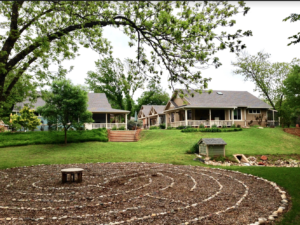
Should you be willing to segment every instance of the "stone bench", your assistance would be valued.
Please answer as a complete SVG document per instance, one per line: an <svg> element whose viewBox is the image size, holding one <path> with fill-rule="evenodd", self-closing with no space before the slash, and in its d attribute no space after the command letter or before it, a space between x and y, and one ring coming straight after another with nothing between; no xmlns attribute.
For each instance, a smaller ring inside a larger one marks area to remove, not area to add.
<svg viewBox="0 0 300 225"><path fill-rule="evenodd" d="M66 183L68 179L67 178L69 173L71 177L71 181L75 182L75 174L76 176L77 174L77 179L76 181L79 182L77 183L82 182L82 173L84 169L80 168L66 168L68 169L63 169L61 170L62 174L62 183Z"/></svg>

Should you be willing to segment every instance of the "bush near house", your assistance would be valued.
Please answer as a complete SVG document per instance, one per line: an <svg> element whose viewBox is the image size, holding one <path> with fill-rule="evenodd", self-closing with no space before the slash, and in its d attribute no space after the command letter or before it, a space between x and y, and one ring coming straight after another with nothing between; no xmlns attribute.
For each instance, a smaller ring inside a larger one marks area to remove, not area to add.
<svg viewBox="0 0 300 225"><path fill-rule="evenodd" d="M64 143L64 131L52 131L50 132L28 132L16 133L8 132L0 133L0 147L13 146L25 145L40 144L60 144ZM106 128L100 128L98 129L82 131L69 131L68 143L74 143L91 141L106 142L108 141Z"/></svg>
<svg viewBox="0 0 300 225"><path fill-rule="evenodd" d="M180 131L183 132L228 132L241 131L244 129L240 128L221 128L223 129L212 127L214 128L187 128Z"/></svg>
<svg viewBox="0 0 300 225"><path fill-rule="evenodd" d="M159 125L160 129L165 129L165 124L164 123Z"/></svg>
<svg viewBox="0 0 300 225"><path fill-rule="evenodd" d="M160 127L156 126L150 126L150 128L148 129L153 130L160 129Z"/></svg>

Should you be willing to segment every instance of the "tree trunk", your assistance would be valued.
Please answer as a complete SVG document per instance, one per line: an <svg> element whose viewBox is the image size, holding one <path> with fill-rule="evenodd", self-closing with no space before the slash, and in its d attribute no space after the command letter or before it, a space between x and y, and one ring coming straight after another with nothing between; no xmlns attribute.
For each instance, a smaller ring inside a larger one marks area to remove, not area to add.
<svg viewBox="0 0 300 225"><path fill-rule="evenodd" d="M67 129L66 128L64 129L65 135L65 144L67 144Z"/></svg>

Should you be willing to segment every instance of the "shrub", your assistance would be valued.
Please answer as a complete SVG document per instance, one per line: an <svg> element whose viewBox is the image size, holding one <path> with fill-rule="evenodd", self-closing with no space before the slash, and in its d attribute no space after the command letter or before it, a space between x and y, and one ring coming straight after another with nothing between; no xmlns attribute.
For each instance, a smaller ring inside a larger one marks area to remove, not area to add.
<svg viewBox="0 0 300 225"><path fill-rule="evenodd" d="M168 130L176 129L172 127L167 127Z"/></svg>
<svg viewBox="0 0 300 225"><path fill-rule="evenodd" d="M113 130L117 130L117 128L118 127L114 126L110 129Z"/></svg>
<svg viewBox="0 0 300 225"><path fill-rule="evenodd" d="M199 153L199 147L198 143L196 143L192 145L189 150L186 151L187 154L190 154Z"/></svg>
<svg viewBox="0 0 300 225"><path fill-rule="evenodd" d="M221 156L214 156L213 159L217 161L220 161L224 163L226 159L225 157L220 155Z"/></svg>
<svg viewBox="0 0 300 225"><path fill-rule="evenodd" d="M151 130L155 130L160 128L157 126L150 126L149 130L150 129Z"/></svg>
<svg viewBox="0 0 300 225"><path fill-rule="evenodd" d="M199 127L200 128L205 128L204 124L201 123Z"/></svg>
<svg viewBox="0 0 300 225"><path fill-rule="evenodd" d="M198 129L196 128L185 128L187 129L182 129L181 132L198 132Z"/></svg>
<svg viewBox="0 0 300 225"><path fill-rule="evenodd" d="M141 128L142 126L143 125L141 120L139 120L136 122L133 120L128 120L127 124L127 128L130 130L135 130L136 127Z"/></svg>
<svg viewBox="0 0 300 225"><path fill-rule="evenodd" d="M5 132L5 130L4 126L0 126L0 132Z"/></svg>
<svg viewBox="0 0 300 225"><path fill-rule="evenodd" d="M241 125L239 124L238 123L237 128L241 128Z"/></svg>
<svg viewBox="0 0 300 225"><path fill-rule="evenodd" d="M248 123L249 126L251 126L253 122L253 120L250 120Z"/></svg>
<svg viewBox="0 0 300 225"><path fill-rule="evenodd" d="M121 126L117 129L120 130L125 130L125 126Z"/></svg>
<svg viewBox="0 0 300 225"><path fill-rule="evenodd" d="M212 128L217 128L217 126L218 125L214 124L213 123Z"/></svg>
<svg viewBox="0 0 300 225"><path fill-rule="evenodd" d="M175 128L178 129L182 130L183 129L188 129L193 127L190 126L179 126Z"/></svg>
<svg viewBox="0 0 300 225"><path fill-rule="evenodd" d="M223 124L222 127L223 128L227 128L227 125Z"/></svg>
<svg viewBox="0 0 300 225"><path fill-rule="evenodd" d="M159 125L160 129L165 129L166 127L164 123Z"/></svg>
<svg viewBox="0 0 300 225"><path fill-rule="evenodd" d="M230 128L236 128L235 124L234 124L230 126L232 127Z"/></svg>
<svg viewBox="0 0 300 225"><path fill-rule="evenodd" d="M189 128L181 130L181 132L227 132L240 131L244 130L241 128L229 128L225 129L215 128L198 128L200 129L194 128Z"/></svg>
<svg viewBox="0 0 300 225"><path fill-rule="evenodd" d="M33 144L60 144L64 143L64 132L58 131L54 131L50 132L29 132L7 133L0 133L0 140L4 140L0 142L0 147L11 146L17 146ZM107 136L107 132L105 128L99 128L101 129L96 129L85 131L69 131L69 138L68 143L76 143L90 141L96 141L107 142L108 140ZM5 134L5 138L1 137Z"/></svg>

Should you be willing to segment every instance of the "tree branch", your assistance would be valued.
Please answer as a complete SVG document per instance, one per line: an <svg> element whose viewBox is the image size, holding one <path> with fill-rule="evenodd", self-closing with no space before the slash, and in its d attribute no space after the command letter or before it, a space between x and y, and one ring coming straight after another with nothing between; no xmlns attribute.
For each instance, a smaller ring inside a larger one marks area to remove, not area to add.
<svg viewBox="0 0 300 225"><path fill-rule="evenodd" d="M52 34L47 35L45 38L50 42L63 36L73 31L84 28L90 28L94 26L101 25L99 26L116 25L114 24L121 25L128 25L127 23L123 22L112 22L114 21L107 22L99 21L95 21L93 22L89 22L89 23L73 25L59 31ZM22 60L30 53L42 45L41 44L37 42L32 44L25 49L20 52L8 62L6 67L7 71L8 71L15 66L18 62Z"/></svg>
<svg viewBox="0 0 300 225"><path fill-rule="evenodd" d="M24 30L25 30L34 22L39 18L47 13L51 12L52 11L54 10L52 9L48 9L48 10L42 13L34 18L26 24L20 29L20 33L21 35Z"/></svg>
<svg viewBox="0 0 300 225"><path fill-rule="evenodd" d="M25 1L15 1L14 3L13 1L12 10L11 19L9 36L8 37L4 43L2 48L1 51L2 52L6 52L6 54L2 54L2 55L0 58L0 62L6 62L9 56L11 51L13 48L15 43L18 39L19 38L18 25L19 11L19 7L21 7L24 2Z"/></svg>
<svg viewBox="0 0 300 225"><path fill-rule="evenodd" d="M8 95L9 96L10 93L14 86L18 81L22 75L27 69L30 65L31 64L37 59L37 57L33 57L33 58L29 60L26 66L23 66L23 67L14 78L5 91L4 96L0 96L1 99L1 97L5 99Z"/></svg>

